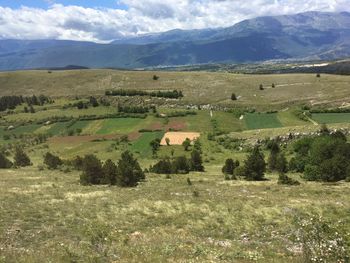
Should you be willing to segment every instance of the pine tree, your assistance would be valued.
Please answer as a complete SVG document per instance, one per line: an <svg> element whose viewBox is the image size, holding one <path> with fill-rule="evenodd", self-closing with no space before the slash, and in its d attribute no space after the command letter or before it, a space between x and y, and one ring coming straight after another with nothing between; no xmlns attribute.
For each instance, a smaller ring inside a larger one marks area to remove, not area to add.
<svg viewBox="0 0 350 263"><path fill-rule="evenodd" d="M22 148L18 147L16 147L14 159L15 163L14 161L15 166L21 167L30 166L31 164L30 158L28 156L23 150Z"/></svg>
<svg viewBox="0 0 350 263"><path fill-rule="evenodd" d="M44 157L44 164L48 166L49 169L57 169L57 167L63 164L62 160L59 157L52 154L48 152L47 152Z"/></svg>
<svg viewBox="0 0 350 263"><path fill-rule="evenodd" d="M248 157L246 161L245 162L245 175L246 179L251 181L256 180L256 181L265 179L264 178L264 174L266 171L266 165L263 154L258 146L256 146Z"/></svg>
<svg viewBox="0 0 350 263"><path fill-rule="evenodd" d="M112 160L108 159L104 164L102 168L103 170L103 176L101 180L101 184L106 184L115 185L116 183L117 170L117 166L115 164Z"/></svg>
<svg viewBox="0 0 350 263"><path fill-rule="evenodd" d="M235 101L236 100L237 100L236 94L234 93L232 93L231 96L231 100Z"/></svg>
<svg viewBox="0 0 350 263"><path fill-rule="evenodd" d="M133 187L137 185L141 180L145 179L145 176L138 162L129 151L126 151L122 153L121 158L118 162L117 175L117 183L119 186L126 187Z"/></svg>
<svg viewBox="0 0 350 263"><path fill-rule="evenodd" d="M101 180L103 176L102 164L100 160L94 155L90 154L91 155L87 155L83 158L82 165L82 170L83 172L80 177L80 182L82 185L95 184L100 184Z"/></svg>
<svg viewBox="0 0 350 263"><path fill-rule="evenodd" d="M0 154L0 168L3 169L7 169L12 167L13 163L9 160L6 157L1 151Z"/></svg>
<svg viewBox="0 0 350 263"><path fill-rule="evenodd" d="M234 174L234 170L236 167L236 165L233 159L229 158L230 159L226 159L225 164L222 169L223 174L228 175L232 175Z"/></svg>
<svg viewBox="0 0 350 263"><path fill-rule="evenodd" d="M201 155L199 151L195 150L194 149L191 153L191 157L190 162L191 170L194 171L204 171L203 163Z"/></svg>

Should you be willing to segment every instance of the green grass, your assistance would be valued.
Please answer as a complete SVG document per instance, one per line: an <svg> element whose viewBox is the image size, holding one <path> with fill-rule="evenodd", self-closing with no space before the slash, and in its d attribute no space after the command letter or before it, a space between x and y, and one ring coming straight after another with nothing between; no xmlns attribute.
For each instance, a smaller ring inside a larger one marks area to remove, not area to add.
<svg viewBox="0 0 350 263"><path fill-rule="evenodd" d="M132 132L138 127L138 125L144 121L143 119L135 118L118 118L116 119L108 119L104 120L102 126L97 132L97 134L115 134L122 133L124 134Z"/></svg>
<svg viewBox="0 0 350 263"><path fill-rule="evenodd" d="M312 114L312 119L319 123L327 124L336 123L349 123L350 121L350 113L318 113L316 114Z"/></svg>
<svg viewBox="0 0 350 263"><path fill-rule="evenodd" d="M78 184L79 172L64 173L57 171L39 171L34 168L11 170L2 170L0 174L1 199L0 230L0 262L7 262L184 262L274 262L297 263L305 262L298 250L300 243L293 236L304 229L297 224L302 217L310 220L311 215L322 215L322 221L343 222L343 227L336 230L345 235L350 227L348 212L350 208L350 183L326 184L303 182L299 187L286 187L277 185L276 175L268 175L269 181L260 182L224 181L217 166L206 167L207 173L195 173L188 175L172 175L170 180L161 175L147 175L147 180L135 189L101 186L82 186ZM192 186L187 185L187 176L191 180Z"/></svg>
<svg viewBox="0 0 350 263"><path fill-rule="evenodd" d="M283 126L282 125L277 116L277 114L273 113L272 114L260 113L254 113L252 114L246 114L244 115L244 119L247 129L253 130L254 129L278 128Z"/></svg>
<svg viewBox="0 0 350 263"><path fill-rule="evenodd" d="M130 148L133 152L138 153L139 153L141 157L146 158L151 156L152 154L152 150L150 144L151 141L157 138L161 139L163 137L164 133L165 132L144 132L146 133L142 133L141 137L135 142L134 142Z"/></svg>

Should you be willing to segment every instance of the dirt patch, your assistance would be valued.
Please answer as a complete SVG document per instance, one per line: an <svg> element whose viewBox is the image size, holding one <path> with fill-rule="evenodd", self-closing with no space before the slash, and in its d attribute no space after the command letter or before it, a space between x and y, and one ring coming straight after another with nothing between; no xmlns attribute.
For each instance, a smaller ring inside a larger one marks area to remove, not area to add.
<svg viewBox="0 0 350 263"><path fill-rule="evenodd" d="M171 121L165 126L166 130L171 130L169 129L176 130L181 130L185 129L187 125L186 126L186 122L177 120L173 120Z"/></svg>
<svg viewBox="0 0 350 263"><path fill-rule="evenodd" d="M141 137L141 134L140 133L136 131L137 132L133 132L129 134L128 133L128 137L129 141L134 141Z"/></svg>
<svg viewBox="0 0 350 263"><path fill-rule="evenodd" d="M159 122L155 122L153 123L146 128L148 130L153 130L151 131L157 130L161 130L165 127Z"/></svg>
<svg viewBox="0 0 350 263"><path fill-rule="evenodd" d="M194 132L167 132L163 137L161 141L161 145L167 145L166 140L164 139L168 138L170 141L170 145L182 145L183 142L188 138L192 141L200 137L200 133Z"/></svg>

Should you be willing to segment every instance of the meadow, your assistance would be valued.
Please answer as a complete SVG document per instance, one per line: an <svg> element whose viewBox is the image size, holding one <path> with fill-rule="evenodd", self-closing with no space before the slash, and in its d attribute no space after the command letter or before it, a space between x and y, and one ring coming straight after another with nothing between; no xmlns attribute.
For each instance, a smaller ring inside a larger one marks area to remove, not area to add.
<svg viewBox="0 0 350 263"><path fill-rule="evenodd" d="M350 76L323 75L318 79L312 74L266 75L251 75L205 72L163 72L100 70L78 70L74 71L53 71L50 75L45 71L0 72L0 96L43 94L54 97L55 103L35 107L35 113L24 113L24 104L0 114L0 149L12 161L14 145L19 145L25 149L33 165L26 168L2 169L0 173L0 262L237 262L309 262L310 258L302 248L311 242L314 233L329 241L337 231L345 238L345 248L350 247L350 202L348 182L329 183L307 182L297 172L287 174L302 183L298 186L277 185L278 174L267 172L265 181L249 182L239 178L233 181L224 180L221 168L228 157L243 163L253 145L260 141L280 136L287 137L291 134L316 134L320 129L320 123L327 123L329 129L350 131L350 114L312 114L311 119L300 119L295 112L307 106L341 107L350 97L348 89ZM164 157L191 156L192 145L187 152L182 145L161 146L156 153L152 153L151 140L162 138L166 131L199 132L204 172L192 172L186 175L158 175L146 172L146 180L133 189L113 186L83 186L79 184L80 172L65 166L57 170L48 170L43 163L43 154L50 152L66 160L92 153L103 161L110 159L117 162L123 151L130 150L145 170ZM104 97L104 91L119 88L153 90L166 90L181 89L185 97L179 100L142 97ZM135 113L132 117L106 118L107 114L118 114L118 104L133 106L142 105L156 105L157 113L150 111L145 115ZM88 102L90 96L108 100L110 106L102 105L80 109L72 105L78 101ZM292 157L292 145L287 142L281 146L288 160ZM68 120L43 122L54 116ZM239 98L236 102L230 99L233 91ZM322 232L324 226L330 227L331 233ZM265 160L270 152L264 147ZM155 73L160 78L156 81L151 78ZM221 138L233 144L219 143ZM186 113L190 113L175 117L170 114ZM258 90L261 82L265 90ZM43 141L36 140L45 134Z"/></svg>

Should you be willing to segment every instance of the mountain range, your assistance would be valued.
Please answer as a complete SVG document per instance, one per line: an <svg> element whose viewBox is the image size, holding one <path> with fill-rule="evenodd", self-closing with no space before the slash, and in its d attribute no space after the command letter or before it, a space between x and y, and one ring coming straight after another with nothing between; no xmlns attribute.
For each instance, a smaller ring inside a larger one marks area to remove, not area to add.
<svg viewBox="0 0 350 263"><path fill-rule="evenodd" d="M0 70L12 70L42 68L63 67L70 65L77 65L92 68L137 68L216 63L248 63L272 60L283 60L287 59L300 60L329 60L350 57L350 13L344 12L339 13L308 12L293 15L262 17L242 21L230 27L222 28L195 30L173 30L166 32L119 39L107 44L101 44L90 42L67 41L61 40L0 40Z"/></svg>

